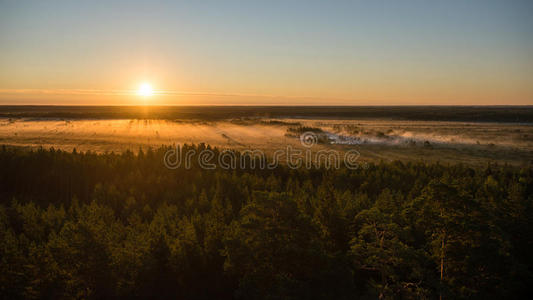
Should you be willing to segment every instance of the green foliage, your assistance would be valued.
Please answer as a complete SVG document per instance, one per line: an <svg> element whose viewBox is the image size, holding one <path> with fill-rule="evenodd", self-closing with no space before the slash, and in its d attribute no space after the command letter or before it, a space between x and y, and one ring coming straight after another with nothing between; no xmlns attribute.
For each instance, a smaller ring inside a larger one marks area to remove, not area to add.
<svg viewBox="0 0 533 300"><path fill-rule="evenodd" d="M416 163L385 163L358 170L294 170L281 166L274 170L245 169L229 170L204 170L193 164L191 169L168 170L162 164L166 147L135 154L128 152L121 154L68 153L56 150L25 151L0 149L0 298L12 299L113 298L208 299L412 299L522 298L527 295L533 267L533 170L491 166L484 169ZM200 151L205 145L185 147Z"/></svg>

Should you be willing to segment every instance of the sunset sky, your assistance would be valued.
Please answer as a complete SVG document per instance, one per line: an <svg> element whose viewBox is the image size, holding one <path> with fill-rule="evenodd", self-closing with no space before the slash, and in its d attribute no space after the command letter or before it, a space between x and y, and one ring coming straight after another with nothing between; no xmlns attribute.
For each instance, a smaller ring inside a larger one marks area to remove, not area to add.
<svg viewBox="0 0 533 300"><path fill-rule="evenodd" d="M136 105L141 104L168 105L400 105L533 105L533 1L524 0L398 1L134 1L0 1L0 104Z"/></svg>

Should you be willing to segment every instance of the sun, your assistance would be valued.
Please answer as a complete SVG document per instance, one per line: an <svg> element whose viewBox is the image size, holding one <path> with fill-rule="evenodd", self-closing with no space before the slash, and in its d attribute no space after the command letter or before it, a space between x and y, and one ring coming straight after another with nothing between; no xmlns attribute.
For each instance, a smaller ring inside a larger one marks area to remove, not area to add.
<svg viewBox="0 0 533 300"><path fill-rule="evenodd" d="M145 82L141 84L137 92L139 96L148 97L152 96L154 93L151 85L150 84Z"/></svg>

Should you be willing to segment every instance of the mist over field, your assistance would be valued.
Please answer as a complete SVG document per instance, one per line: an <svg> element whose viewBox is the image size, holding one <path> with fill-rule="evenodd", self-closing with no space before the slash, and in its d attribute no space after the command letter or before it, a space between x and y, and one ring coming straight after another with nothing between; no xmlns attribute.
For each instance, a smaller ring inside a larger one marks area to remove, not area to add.
<svg viewBox="0 0 533 300"><path fill-rule="evenodd" d="M306 130L316 131L324 139L312 150L331 149L342 151L355 149L361 153L360 161L389 161L393 160L459 162L475 165L483 165L490 162L509 163L515 165L526 165L533 161L533 123L507 122L470 122L445 120L454 116L441 113L443 120L433 121L424 120L428 116L422 113L417 121L408 109L403 114L410 113L411 120L388 119L384 116L364 119L334 119L334 110L328 118L318 118L307 108L302 109L300 118L289 117L279 118L253 116L259 112L250 109L252 117L240 117L228 109L215 108L211 110L204 108L191 113L194 118L168 118L155 119L144 113L145 118L121 118L125 114L142 113L142 109L116 111L116 118L105 118L107 109L101 109L104 118L94 118L97 109L92 112L74 109L70 118L59 117L59 109L55 108L51 112L27 109L20 116L15 109L8 111L11 117L0 118L0 144L12 146L34 148L54 148L68 151L119 152L127 150L134 151L168 145L198 144L203 143L225 149L246 150L261 150L268 154L288 146L301 147L299 136ZM154 116L162 116L164 109L151 109Z"/></svg>

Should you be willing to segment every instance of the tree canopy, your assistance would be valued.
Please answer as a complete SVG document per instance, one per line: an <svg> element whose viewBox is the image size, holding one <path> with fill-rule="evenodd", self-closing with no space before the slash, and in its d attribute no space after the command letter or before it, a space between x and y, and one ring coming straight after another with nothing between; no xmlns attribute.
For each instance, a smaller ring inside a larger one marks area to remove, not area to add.
<svg viewBox="0 0 533 300"><path fill-rule="evenodd" d="M519 298L527 296L533 277L533 169L491 165L479 170L467 166L399 162L372 164L356 170L340 169L295 170L283 166L270 170L246 168L205 170L193 164L191 168L170 170L163 166L164 147L145 151L101 154L44 150L26 151L2 147L0 154L0 297L8 299L118 298L229 299L413 299ZM206 145L188 146L199 151Z"/></svg>

